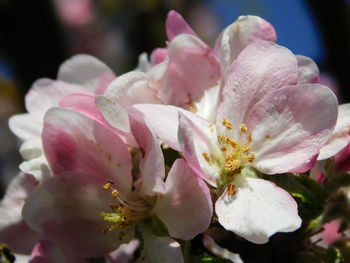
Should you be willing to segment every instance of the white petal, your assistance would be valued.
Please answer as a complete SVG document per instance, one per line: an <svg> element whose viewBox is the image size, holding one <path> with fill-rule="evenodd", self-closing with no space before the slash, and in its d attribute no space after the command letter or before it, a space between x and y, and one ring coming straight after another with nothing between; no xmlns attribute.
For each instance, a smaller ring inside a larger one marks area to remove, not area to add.
<svg viewBox="0 0 350 263"><path fill-rule="evenodd" d="M317 83L319 78L319 71L316 63L310 58L305 56L297 55L296 55L298 66L298 84L311 83Z"/></svg>
<svg viewBox="0 0 350 263"><path fill-rule="evenodd" d="M114 74L109 67L102 62L96 58L90 55L80 54L81 55L76 55L71 58L67 60L60 66L57 79L66 82L80 85L90 91L94 92L98 89L99 85L100 77L106 74Z"/></svg>
<svg viewBox="0 0 350 263"><path fill-rule="evenodd" d="M42 238L41 234L29 228L24 222L22 216L22 208L28 196L34 189L38 183L32 176L20 173L13 179L8 187L3 199L0 201L0 238L1 242L5 242L15 253L30 253L34 244Z"/></svg>
<svg viewBox="0 0 350 263"><path fill-rule="evenodd" d="M146 256L150 262L155 263L182 263L184 262L180 244L176 241L166 236L159 237L152 234L148 228L142 227L142 232L144 240L144 247Z"/></svg>
<svg viewBox="0 0 350 263"><path fill-rule="evenodd" d="M240 257L239 254L232 253L232 252L217 245L213 238L212 238L208 235L204 235L203 238L203 244L210 252L216 256L221 257L219 258L227 259L235 263L244 263Z"/></svg>
<svg viewBox="0 0 350 263"><path fill-rule="evenodd" d="M44 154L43 149L42 142L40 137L36 137L27 140L21 145L20 152L24 160L19 167L22 172L27 173L33 175L40 183L43 179L51 177L51 172L46 158Z"/></svg>
<svg viewBox="0 0 350 263"><path fill-rule="evenodd" d="M270 236L278 232L291 232L299 228L301 224L301 219L298 215L297 205L294 199L283 189L278 187L272 182L260 179L252 178L246 178L242 181L236 183L237 192L233 195L229 195L226 190L221 196L215 204L215 208L220 224L226 229L231 231L253 243L262 244L268 242Z"/></svg>
<svg viewBox="0 0 350 263"><path fill-rule="evenodd" d="M333 134L330 140L322 147L319 155L318 160L323 160L335 155L336 154L345 147L347 146L350 141L350 135L349 137L350 127L350 103L346 104L338 106L338 117L336 126Z"/></svg>

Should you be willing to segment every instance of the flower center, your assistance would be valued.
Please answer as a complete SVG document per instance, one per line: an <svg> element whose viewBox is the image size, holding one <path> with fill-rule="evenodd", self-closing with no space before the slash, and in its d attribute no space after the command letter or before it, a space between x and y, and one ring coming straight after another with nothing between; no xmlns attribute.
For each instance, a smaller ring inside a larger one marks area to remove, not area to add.
<svg viewBox="0 0 350 263"><path fill-rule="evenodd" d="M220 177L217 182L218 190L220 192L227 188L230 195L232 195L236 193L235 187L233 183L236 175L241 173L241 169L245 167L250 167L252 162L255 160L255 153L250 150L251 144L253 140L251 134L248 133L248 127L243 123L239 125L239 135L238 137L239 141L232 138L228 136L223 133L219 134L217 138L221 154L213 158L214 163L216 163L221 168ZM228 130L233 130L234 128L233 124L223 117L222 121L222 125ZM202 153L203 158L209 163L212 163L212 157L207 153Z"/></svg>
<svg viewBox="0 0 350 263"><path fill-rule="evenodd" d="M138 221L147 217L150 210L150 205L146 201L142 199L136 200L125 200L120 196L118 191L113 187L113 182L109 181L102 187L106 190L110 191L111 197L116 200L118 204L108 203L111 212L101 212L99 216L102 216L105 221L111 223L111 224L103 229L103 234L117 229L125 229L130 225ZM125 235L125 231L120 231L120 240Z"/></svg>
<svg viewBox="0 0 350 263"><path fill-rule="evenodd" d="M245 166L250 166L250 163L254 161L255 157L255 153L250 151L250 145L252 141L252 136L248 132L247 126L244 124L240 124L239 128L240 138L241 143L229 137L222 133L218 137L218 142L220 146L220 149L223 154L224 161L225 165L226 172L237 172L241 168ZM233 125L225 118L223 118L222 123L225 128L229 130L233 130Z"/></svg>

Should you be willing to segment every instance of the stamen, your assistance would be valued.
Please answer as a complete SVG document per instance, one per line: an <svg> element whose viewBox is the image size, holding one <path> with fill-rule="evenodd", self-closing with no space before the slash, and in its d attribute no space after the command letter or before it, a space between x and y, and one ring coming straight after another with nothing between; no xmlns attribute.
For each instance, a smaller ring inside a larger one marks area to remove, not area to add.
<svg viewBox="0 0 350 263"><path fill-rule="evenodd" d="M119 193L115 188L111 193L112 198L117 198L117 197Z"/></svg>
<svg viewBox="0 0 350 263"><path fill-rule="evenodd" d="M218 138L219 142L224 143L226 139L226 136L222 133L221 133Z"/></svg>
<svg viewBox="0 0 350 263"><path fill-rule="evenodd" d="M251 152L246 158L247 161L249 162L253 162L255 160L255 156L256 157L254 152Z"/></svg>
<svg viewBox="0 0 350 263"><path fill-rule="evenodd" d="M228 137L227 136L225 140L226 144L227 144L231 146L231 147L235 149L236 148L238 147L238 143L234 140Z"/></svg>
<svg viewBox="0 0 350 263"><path fill-rule="evenodd" d="M231 171L238 170L236 169L240 168L241 164L241 160L237 159L235 159L235 157L231 155L226 159L226 169Z"/></svg>
<svg viewBox="0 0 350 263"><path fill-rule="evenodd" d="M227 149L227 147L225 146L223 146L219 149L223 152L225 152Z"/></svg>
<svg viewBox="0 0 350 263"><path fill-rule="evenodd" d="M211 159L209 155L208 154L208 153L203 152L202 155L205 160L209 163L211 162Z"/></svg>
<svg viewBox="0 0 350 263"><path fill-rule="evenodd" d="M248 138L248 142L251 143L252 143L253 139L251 134L249 134Z"/></svg>
<svg viewBox="0 0 350 263"><path fill-rule="evenodd" d="M222 121L222 125L228 129L231 130L233 129L233 126L231 122L230 122L225 118L223 118Z"/></svg>
<svg viewBox="0 0 350 263"><path fill-rule="evenodd" d="M242 147L242 151L244 152L248 152L250 148L250 145L245 145L243 146Z"/></svg>
<svg viewBox="0 0 350 263"><path fill-rule="evenodd" d="M229 184L227 190L228 195L231 196L235 194L236 193L235 189L235 185L231 184Z"/></svg>
<svg viewBox="0 0 350 263"><path fill-rule="evenodd" d="M110 226L104 228L101 232L106 233L112 231L116 229L122 229L128 227L131 223L139 220L145 218L148 214L149 209L150 211L150 205L146 203L146 201L142 199L134 200L124 200L122 196L120 196L118 190L112 187L113 183L112 181L107 181L107 183L102 187L106 190L110 190L112 198L117 200L119 204L114 205L113 203L108 203L108 206L112 212L106 213L108 212L101 212L99 216L103 217L103 220L107 222L112 223Z"/></svg>
<svg viewBox="0 0 350 263"><path fill-rule="evenodd" d="M241 133L246 133L247 131L248 130L246 125L244 124L240 124L240 129Z"/></svg>
<svg viewBox="0 0 350 263"><path fill-rule="evenodd" d="M103 184L103 188L106 190L109 190L111 186L111 183L109 182L104 185Z"/></svg>

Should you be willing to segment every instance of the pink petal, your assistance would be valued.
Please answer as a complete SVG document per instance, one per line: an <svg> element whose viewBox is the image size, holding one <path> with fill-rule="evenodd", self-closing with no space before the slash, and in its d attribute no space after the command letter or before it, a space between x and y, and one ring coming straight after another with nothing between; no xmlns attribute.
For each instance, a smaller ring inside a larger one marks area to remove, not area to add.
<svg viewBox="0 0 350 263"><path fill-rule="evenodd" d="M212 131L208 126L204 127L199 124L201 123L194 123L183 114L179 112L179 129L178 134L181 150L182 153L188 164L193 170L196 174L202 178L210 184L215 187L216 183L220 176L220 172L217 168L215 164L206 160L203 155L206 154L210 156L211 152L215 151L212 141L216 142L217 140L216 134L213 125L209 126L212 127Z"/></svg>
<svg viewBox="0 0 350 263"><path fill-rule="evenodd" d="M131 109L129 117L132 133L142 153L140 164L139 162L142 180L143 192L147 195L151 196L156 194L164 192L165 186L163 179L164 179L165 175L164 159L162 151L160 147L160 142L146 124L142 113L135 109Z"/></svg>
<svg viewBox="0 0 350 263"><path fill-rule="evenodd" d="M297 83L297 64L295 56L287 49L270 42L264 41L257 41L245 48L240 54L233 64L231 73L227 78L224 88L224 99L219 107L217 120L219 128L223 117L227 119L235 126L239 126L244 120L246 115L256 103L260 100L267 94L286 85Z"/></svg>
<svg viewBox="0 0 350 263"><path fill-rule="evenodd" d="M298 84L311 83L318 83L319 77L319 71L317 65L311 58L299 55L296 55L297 60L298 64Z"/></svg>
<svg viewBox="0 0 350 263"><path fill-rule="evenodd" d="M133 146L134 142L132 136L127 132L123 130L120 123L118 128L111 126L109 122L107 122L105 118L97 107L96 102L98 101L103 104L102 100L97 100L94 95L80 94L72 94L67 96L60 101L60 106L80 113L98 122L107 128L112 130L118 134L122 138L124 142L128 143ZM116 110L116 106L108 108L109 112L115 110ZM124 120L126 121L128 126L128 120ZM124 114L124 109L123 112Z"/></svg>
<svg viewBox="0 0 350 263"><path fill-rule="evenodd" d="M40 79L35 82L25 97L25 101L26 107L29 113L25 114L20 114L12 116L9 121L9 125L12 132L22 139L26 140L30 138L40 136L42 130L44 113L50 108L58 105L60 100L69 94L76 92L77 93L90 93L81 87L76 85L66 83L58 81L54 81L49 79Z"/></svg>
<svg viewBox="0 0 350 263"><path fill-rule="evenodd" d="M62 99L59 103L59 106L65 108L81 113L84 115L97 121L101 124L107 126L104 119L101 115L99 111L96 106L95 100L95 96L93 95L81 94L71 94Z"/></svg>
<svg viewBox="0 0 350 263"><path fill-rule="evenodd" d="M155 213L166 226L171 237L187 240L193 239L198 234L203 232L208 229L212 216L212 203L209 189L203 181L194 175L194 174L190 168L183 159L177 159L174 163L168 175L166 182L166 190L164 194L160 196L154 209Z"/></svg>
<svg viewBox="0 0 350 263"><path fill-rule="evenodd" d="M180 148L178 137L178 114L179 112L183 113L186 117L190 119L195 123L201 123L201 125L206 126L210 124L210 123L203 119L190 112L178 107L163 105L141 104L137 104L132 106L140 111L145 115L145 119L147 124L160 139L166 144L179 152Z"/></svg>
<svg viewBox="0 0 350 263"><path fill-rule="evenodd" d="M152 79L151 88L157 91L157 97L165 104L169 104L189 108L193 103L198 101L202 98L204 91L217 84L220 77L220 66L218 60L210 48L197 37L190 35L179 35L171 42L168 48L168 59L150 70L149 74ZM158 75L161 66L166 67L164 72L159 79L153 75Z"/></svg>
<svg viewBox="0 0 350 263"><path fill-rule="evenodd" d="M57 263L61 262L70 263L87 263L89 262L88 258L81 257L76 255L72 252L63 250L54 245L50 242L46 240L43 240L35 245L29 260L29 263Z"/></svg>
<svg viewBox="0 0 350 263"><path fill-rule="evenodd" d="M33 176L19 173L10 183L3 198L0 203L0 240L5 243L11 248L12 252L24 254L29 254L32 249L34 244L42 238L42 235L28 227L24 222L21 214L24 203L30 193L36 188L37 182Z"/></svg>
<svg viewBox="0 0 350 263"><path fill-rule="evenodd" d="M156 48L156 49L152 51L150 61L151 59L151 64L154 65L158 64L164 61L166 58L168 54L168 52L167 48Z"/></svg>
<svg viewBox="0 0 350 263"><path fill-rule="evenodd" d="M338 107L338 113L339 111L337 122L332 136L328 142L322 148L319 155L318 160L323 160L332 157L346 147L350 142L350 135L349 137L350 129L350 104L343 104Z"/></svg>
<svg viewBox="0 0 350 263"><path fill-rule="evenodd" d="M255 168L264 173L270 174L300 171L300 167L304 167L304 171L311 168L320 149L328 140L333 132L338 112L337 107L337 101L335 95L326 87L316 84L306 84L302 85L285 87L269 94L253 107L245 122L252 135L251 151L255 152L256 156L254 163Z"/></svg>
<svg viewBox="0 0 350 263"><path fill-rule="evenodd" d="M111 100L116 103L123 107L131 106L131 105L139 103L162 103L156 97L156 93L149 88L149 79L148 75L142 72L134 71L130 72L120 76L113 81L108 87L104 95Z"/></svg>
<svg viewBox="0 0 350 263"><path fill-rule="evenodd" d="M75 112L66 109L56 108L52 108L45 116L45 123L43 131L43 143L46 156L54 174L59 174L65 171L69 171L84 172L88 174L95 175L106 180L112 180L115 184L119 191L125 194L129 193L131 189L131 158L128 150L126 146L119 137L119 136L92 119Z"/></svg>
<svg viewBox="0 0 350 263"><path fill-rule="evenodd" d="M217 201L215 205L215 209L219 222L225 229L229 230L253 243L262 244L268 242L269 237L278 232L291 232L297 229L301 226L301 219L298 215L297 202L283 189L278 187L272 182L260 179L252 178L246 178L236 185L237 191L234 195L229 195L226 190Z"/></svg>
<svg viewBox="0 0 350 263"><path fill-rule="evenodd" d="M218 39L215 45L215 50L217 54L221 61L222 70L225 75L228 71L229 67L243 49L250 44L258 40L265 40L275 42L276 40L276 33L273 27L270 23L263 19L259 17L255 16L240 16L238 19L224 30Z"/></svg>
<svg viewBox="0 0 350 263"><path fill-rule="evenodd" d="M33 85L27 94L25 98L25 102L28 112L33 113L42 113L42 117L46 111L50 108L58 105L60 100L66 96L73 93L93 94L82 87L78 85L67 83L60 81L56 81L48 79L38 79Z"/></svg>
<svg viewBox="0 0 350 263"><path fill-rule="evenodd" d="M183 255L180 244L176 241L170 238L171 237L155 236L148 228L144 227L142 229L142 233L144 241L144 247L146 258L149 260L146 262L159 263L184 263Z"/></svg>
<svg viewBox="0 0 350 263"><path fill-rule="evenodd" d="M209 89L205 90L203 95L199 101L193 103L196 110L195 114L215 124L217 109L221 101L221 86L219 85L215 85L217 86L214 86Z"/></svg>
<svg viewBox="0 0 350 263"><path fill-rule="evenodd" d="M67 60L60 66L57 79L62 81L79 85L83 86L86 89L94 93L100 88L100 80L102 75L109 74L115 74L105 64L94 57L89 55L84 55L76 55L71 58Z"/></svg>
<svg viewBox="0 0 350 263"><path fill-rule="evenodd" d="M121 230L117 229L103 234L103 230L111 224L105 221L99 213L110 211L108 204L110 202L117 205L116 200L112 198L109 192L103 189L105 182L104 178L81 173L68 172L51 178L47 180L30 195L23 209L23 217L27 224L32 228L43 233L47 239L51 241L61 248L70 250L77 255L92 257L102 256L116 249L123 242L128 242L133 234L131 228L121 240L119 239L118 234Z"/></svg>
<svg viewBox="0 0 350 263"><path fill-rule="evenodd" d="M320 233L312 236L311 238L311 242L317 242L317 245L322 247L327 248L334 242L338 239L342 237L342 235L339 231L341 222L338 220L333 220L323 225L324 230Z"/></svg>
<svg viewBox="0 0 350 263"><path fill-rule="evenodd" d="M103 94L109 85L116 77L114 73L113 73L108 72L104 73L99 76L97 89L95 90L95 94L98 95L99 95Z"/></svg>
<svg viewBox="0 0 350 263"><path fill-rule="evenodd" d="M149 79L148 75L142 72L133 71L117 77L109 86L103 96L98 96L96 102L98 107L106 121L113 127L126 133L130 133L130 129L127 111L126 110L127 107L137 103L162 103L156 97L155 91L151 90L148 85Z"/></svg>
<svg viewBox="0 0 350 263"><path fill-rule="evenodd" d="M96 97L96 104L101 114L107 123L113 127L114 128L124 133L125 134L130 134L130 127L127 112L125 108L119 105L107 97L102 95Z"/></svg>
<svg viewBox="0 0 350 263"><path fill-rule="evenodd" d="M196 36L196 35L192 29L183 18L180 14L173 10L168 13L168 14L166 22L166 30L169 41L172 41L177 35L184 34L188 34Z"/></svg>

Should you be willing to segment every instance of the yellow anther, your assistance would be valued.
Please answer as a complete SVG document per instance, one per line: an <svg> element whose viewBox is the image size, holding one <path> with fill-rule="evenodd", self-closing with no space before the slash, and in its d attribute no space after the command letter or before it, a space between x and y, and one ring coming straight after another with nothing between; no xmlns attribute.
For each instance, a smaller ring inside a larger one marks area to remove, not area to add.
<svg viewBox="0 0 350 263"><path fill-rule="evenodd" d="M238 143L234 140L228 137L226 137L225 140L226 144L230 145L231 147L236 148L238 145Z"/></svg>
<svg viewBox="0 0 350 263"><path fill-rule="evenodd" d="M225 118L223 118L222 121L222 125L228 129L231 130L233 127L232 123L230 122Z"/></svg>
<svg viewBox="0 0 350 263"><path fill-rule="evenodd" d="M244 152L248 152L250 148L250 145L245 145L243 146L242 147L242 151Z"/></svg>
<svg viewBox="0 0 350 263"><path fill-rule="evenodd" d="M227 151L227 147L225 146L223 146L219 149L223 152Z"/></svg>
<svg viewBox="0 0 350 263"><path fill-rule="evenodd" d="M228 195L230 195L230 196L235 194L236 193L235 188L236 187L232 184L229 184L227 190Z"/></svg>
<svg viewBox="0 0 350 263"><path fill-rule="evenodd" d="M247 161L249 162L253 162L255 160L255 156L256 157L254 152L251 152L246 158Z"/></svg>
<svg viewBox="0 0 350 263"><path fill-rule="evenodd" d="M242 133L246 133L247 131L248 130L246 125L244 124L240 124L240 130Z"/></svg>
<svg viewBox="0 0 350 263"><path fill-rule="evenodd" d="M219 142L221 142L221 143L225 142L226 138L226 136L222 133L221 133L218 138Z"/></svg>
<svg viewBox="0 0 350 263"><path fill-rule="evenodd" d="M203 152L202 155L205 160L209 163L211 162L211 159L209 155L208 154L208 153Z"/></svg>
<svg viewBox="0 0 350 263"><path fill-rule="evenodd" d="M252 143L253 139L251 134L249 134L248 138L248 142L251 143Z"/></svg>
<svg viewBox="0 0 350 263"><path fill-rule="evenodd" d="M111 183L109 182L104 185L103 186L104 189L106 190L110 189L111 185Z"/></svg>
<svg viewBox="0 0 350 263"><path fill-rule="evenodd" d="M231 171L238 170L236 169L240 168L241 164L241 160L237 159L234 159L234 157L230 155L226 160L226 169Z"/></svg>
<svg viewBox="0 0 350 263"><path fill-rule="evenodd" d="M116 198L118 195L119 193L115 188L111 193L112 198Z"/></svg>

